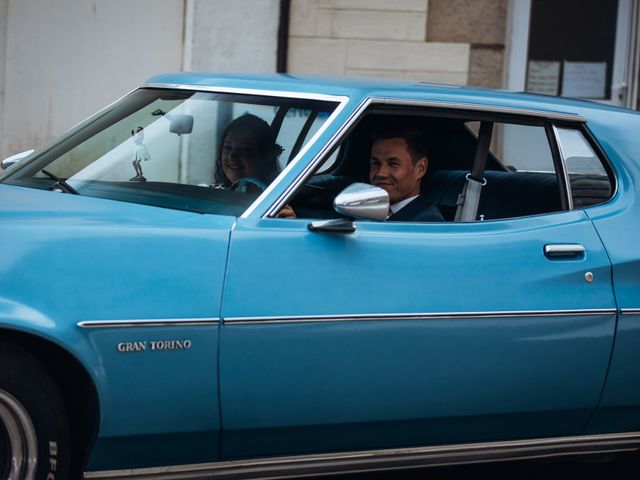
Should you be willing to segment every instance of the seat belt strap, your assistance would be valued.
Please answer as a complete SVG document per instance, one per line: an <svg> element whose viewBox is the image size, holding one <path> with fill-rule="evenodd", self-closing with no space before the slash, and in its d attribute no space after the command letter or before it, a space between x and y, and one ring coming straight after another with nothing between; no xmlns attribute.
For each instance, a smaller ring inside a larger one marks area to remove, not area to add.
<svg viewBox="0 0 640 480"><path fill-rule="evenodd" d="M486 179L478 180L471 177L470 174L467 174L465 184L463 189L463 193L459 196L458 209L456 213L456 221L460 221L464 222L475 221L477 217L477 212L481 194L482 188L487 183ZM460 212L460 216L458 219L458 210Z"/></svg>
<svg viewBox="0 0 640 480"><path fill-rule="evenodd" d="M478 139L472 171L466 175L466 180L462 192L458 197L456 214L454 221L458 222L463 221L476 221L482 187L487 184L484 178L484 171L486 166L492 134L493 126L493 122L481 122Z"/></svg>

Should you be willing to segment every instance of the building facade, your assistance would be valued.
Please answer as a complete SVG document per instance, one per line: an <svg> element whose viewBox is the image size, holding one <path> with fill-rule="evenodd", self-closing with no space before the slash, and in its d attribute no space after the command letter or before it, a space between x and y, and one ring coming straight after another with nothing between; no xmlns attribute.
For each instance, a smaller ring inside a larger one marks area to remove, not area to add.
<svg viewBox="0 0 640 480"><path fill-rule="evenodd" d="M292 74L357 75L508 89L584 98L638 109L638 0L395 0L163 0L0 0L0 157L38 147L156 73L183 70L235 72L287 72Z"/></svg>
<svg viewBox="0 0 640 480"><path fill-rule="evenodd" d="M590 99L632 108L638 106L638 1L634 0L401 0L392 3L381 0L293 0L286 3L291 10L289 30L288 70L295 73L309 73L403 78L411 80L507 89Z"/></svg>

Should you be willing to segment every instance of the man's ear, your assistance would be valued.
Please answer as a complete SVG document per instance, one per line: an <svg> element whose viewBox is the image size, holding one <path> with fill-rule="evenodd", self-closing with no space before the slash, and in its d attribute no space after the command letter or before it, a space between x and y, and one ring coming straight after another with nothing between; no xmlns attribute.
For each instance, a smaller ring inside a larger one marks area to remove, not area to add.
<svg viewBox="0 0 640 480"><path fill-rule="evenodd" d="M428 168L428 158L425 156L421 156L416 163L417 176L418 178L422 178L426 173Z"/></svg>

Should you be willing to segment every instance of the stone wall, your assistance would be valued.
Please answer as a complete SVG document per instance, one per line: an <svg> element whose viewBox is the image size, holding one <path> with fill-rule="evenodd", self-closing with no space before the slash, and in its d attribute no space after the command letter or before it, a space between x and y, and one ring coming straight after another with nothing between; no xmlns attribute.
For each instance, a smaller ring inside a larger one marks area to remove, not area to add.
<svg viewBox="0 0 640 480"><path fill-rule="evenodd" d="M503 88L506 15L507 0L399 0L392 2L384 0L291 0L290 38L288 68L290 72L336 75L361 75Z"/></svg>
<svg viewBox="0 0 640 480"><path fill-rule="evenodd" d="M427 42L460 42L470 45L468 85L496 88L504 88L505 43L506 37L507 0L429 0L429 13L427 27Z"/></svg>
<svg viewBox="0 0 640 480"><path fill-rule="evenodd" d="M292 0L291 8L288 70L293 73L303 73L337 75L359 75L461 84L468 82L469 45L461 42L426 42L427 34L428 0L398 0L391 2L384 0Z"/></svg>

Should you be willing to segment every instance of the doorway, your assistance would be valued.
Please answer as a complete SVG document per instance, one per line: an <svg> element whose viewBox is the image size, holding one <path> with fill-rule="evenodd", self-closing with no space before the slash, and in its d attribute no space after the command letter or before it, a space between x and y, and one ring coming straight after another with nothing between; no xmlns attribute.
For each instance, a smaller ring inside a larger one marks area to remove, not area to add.
<svg viewBox="0 0 640 480"><path fill-rule="evenodd" d="M510 26L507 88L545 94L587 99L637 109L638 73L638 0L612 0L604 2L600 0L510 0L509 20Z"/></svg>

